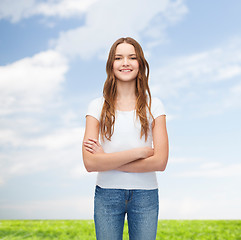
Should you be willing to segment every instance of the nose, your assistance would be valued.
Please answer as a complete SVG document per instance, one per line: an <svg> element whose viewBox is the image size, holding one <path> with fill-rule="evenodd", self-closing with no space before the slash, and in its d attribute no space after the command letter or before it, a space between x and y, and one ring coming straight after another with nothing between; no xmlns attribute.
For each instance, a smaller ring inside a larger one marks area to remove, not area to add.
<svg viewBox="0 0 241 240"><path fill-rule="evenodd" d="M124 57L123 60L123 64L122 62L123 66L129 66L129 61L127 57Z"/></svg>

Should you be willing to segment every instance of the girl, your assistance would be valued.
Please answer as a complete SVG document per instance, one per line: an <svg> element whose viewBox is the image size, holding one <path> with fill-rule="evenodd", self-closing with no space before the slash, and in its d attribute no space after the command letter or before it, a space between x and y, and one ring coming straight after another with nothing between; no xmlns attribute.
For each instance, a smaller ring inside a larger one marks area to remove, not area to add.
<svg viewBox="0 0 241 240"><path fill-rule="evenodd" d="M151 94L148 86L149 66L144 56L141 46L133 38L119 38L111 47L106 66L107 78L104 85L103 97L94 99L90 102L86 116L86 126L82 150L84 164L88 172L98 172L95 191L94 210L94 220L97 240L122 240L125 216L127 213L129 240L152 240L156 239L159 206L158 197L158 186L156 176L156 171L165 171L168 159L168 137L166 127L166 117L162 102L157 98L151 98Z"/></svg>

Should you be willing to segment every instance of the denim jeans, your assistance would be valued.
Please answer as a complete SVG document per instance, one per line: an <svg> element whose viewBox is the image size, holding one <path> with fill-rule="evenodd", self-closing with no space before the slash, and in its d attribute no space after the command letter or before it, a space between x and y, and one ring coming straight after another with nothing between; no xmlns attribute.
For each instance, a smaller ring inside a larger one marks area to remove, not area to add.
<svg viewBox="0 0 241 240"><path fill-rule="evenodd" d="M150 190L136 190L114 189L101 188L97 185L95 190L94 213L95 228L97 240L122 240L125 214L127 214L128 227L130 240L155 240L156 236L158 219L159 204L158 195L158 189Z"/></svg>

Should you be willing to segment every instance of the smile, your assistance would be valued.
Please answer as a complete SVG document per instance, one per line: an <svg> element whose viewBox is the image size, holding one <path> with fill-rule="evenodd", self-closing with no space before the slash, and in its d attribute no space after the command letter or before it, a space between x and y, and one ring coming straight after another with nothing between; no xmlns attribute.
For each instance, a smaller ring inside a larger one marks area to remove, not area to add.
<svg viewBox="0 0 241 240"><path fill-rule="evenodd" d="M120 72L131 72L133 70L127 69L122 69L124 70L120 70Z"/></svg>

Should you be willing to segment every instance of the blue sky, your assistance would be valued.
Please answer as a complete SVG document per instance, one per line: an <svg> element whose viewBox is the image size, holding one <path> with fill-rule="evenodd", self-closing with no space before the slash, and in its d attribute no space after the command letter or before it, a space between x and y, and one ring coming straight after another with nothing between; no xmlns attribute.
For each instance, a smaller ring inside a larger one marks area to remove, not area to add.
<svg viewBox="0 0 241 240"><path fill-rule="evenodd" d="M90 100L101 95L106 76L105 63L110 46L118 37L130 36L140 41L150 66L150 87L153 95L163 100L167 113L167 123L170 145L170 154L168 166L165 172L157 173L160 190L160 219L241 219L241 193L238 189L241 181L240 144L241 126L241 41L240 18L241 4L238 0L224 1L152 0L129 1L93 0L15 0L10 2L4 0L0 2L0 200L0 219L93 219L93 201L96 173L86 173L82 162L81 147L85 125L85 113Z"/></svg>

